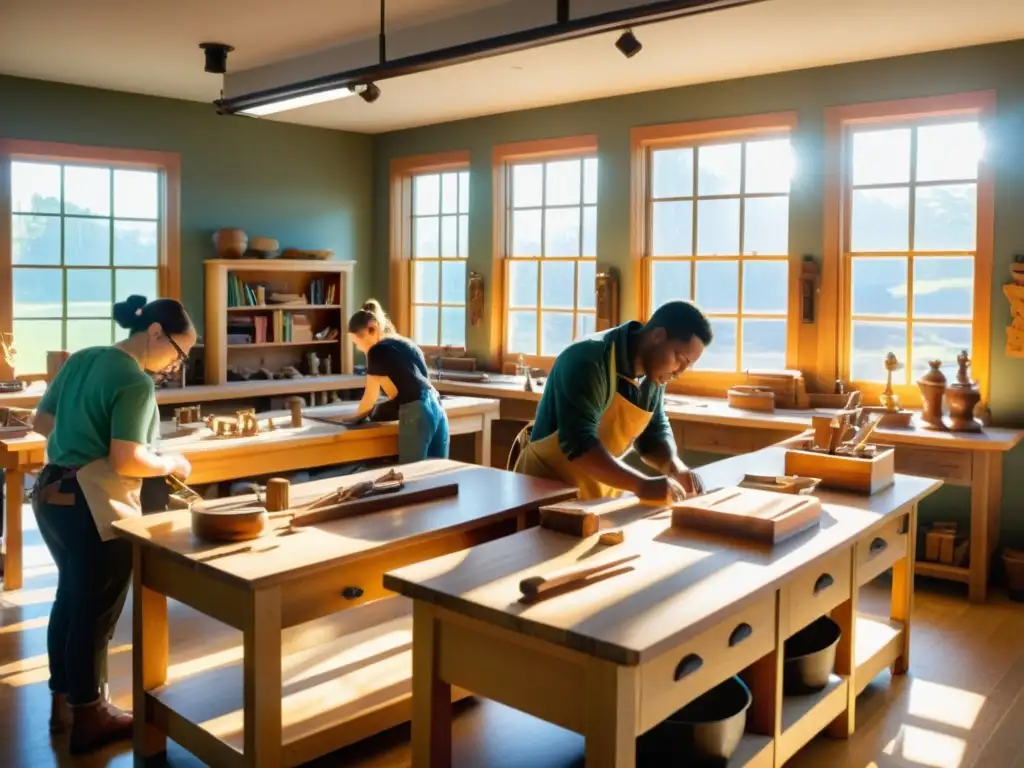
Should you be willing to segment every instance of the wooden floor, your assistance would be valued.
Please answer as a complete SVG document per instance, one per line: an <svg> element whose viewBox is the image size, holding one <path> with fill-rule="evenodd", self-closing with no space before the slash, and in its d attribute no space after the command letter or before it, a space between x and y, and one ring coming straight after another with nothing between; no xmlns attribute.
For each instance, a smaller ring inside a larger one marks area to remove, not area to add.
<svg viewBox="0 0 1024 768"><path fill-rule="evenodd" d="M911 675L891 681L885 672L864 692L856 735L847 742L818 739L788 764L797 768L1024 768L1024 608L998 595L982 606L968 604L956 587L919 581L912 644ZM57 576L31 518L27 513L25 589L0 595L0 766L12 768L45 768L50 765L127 767L133 762L125 744L86 758L67 758L64 739L51 739L47 727L49 701L45 641L47 618ZM582 765L583 738L491 702L473 699L460 707L455 726L455 765L476 768L550 768ZM237 662L240 638L235 632L181 605L170 604L172 675ZM316 766L352 766L380 768L409 765L407 725L310 764ZM130 706L130 607L122 618L111 651L111 696L120 706ZM167 759L171 766L197 766L202 764L172 743ZM861 598L869 604L885 599L884 588L868 587ZM299 641L294 633L285 642Z"/></svg>

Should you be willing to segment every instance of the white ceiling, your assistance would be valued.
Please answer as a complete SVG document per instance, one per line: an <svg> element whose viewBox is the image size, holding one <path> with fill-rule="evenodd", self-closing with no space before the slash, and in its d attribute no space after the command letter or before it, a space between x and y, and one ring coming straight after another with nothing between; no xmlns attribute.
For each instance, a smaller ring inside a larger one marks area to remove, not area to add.
<svg viewBox="0 0 1024 768"><path fill-rule="evenodd" d="M350 98L274 116L282 121L373 133L618 94L876 58L1024 38L1024 0L773 0L636 29L644 51L627 61L614 49L612 33L381 82L382 96L374 105ZM374 0L177 0L168 3L149 0L0 0L0 73L197 101L212 101L220 95L221 77L204 73L198 43L208 39L236 46L228 61L231 72L253 68L376 35L379 10ZM498 4L504 0L388 0L389 29L414 26Z"/></svg>

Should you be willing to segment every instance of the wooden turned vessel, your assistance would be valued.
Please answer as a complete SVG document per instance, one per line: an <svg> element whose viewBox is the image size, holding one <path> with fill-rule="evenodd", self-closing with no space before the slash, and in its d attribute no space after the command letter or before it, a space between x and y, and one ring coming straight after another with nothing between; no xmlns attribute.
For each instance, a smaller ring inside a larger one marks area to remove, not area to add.
<svg viewBox="0 0 1024 768"><path fill-rule="evenodd" d="M970 380L969 373L970 360L967 351L963 350L957 359L959 365L956 382L950 385L945 392L945 400L949 411L950 423L949 427L952 431L963 432L982 432L982 425L974 416L975 407L980 403L981 396L977 383Z"/></svg>
<svg viewBox="0 0 1024 768"><path fill-rule="evenodd" d="M924 429L936 431L947 431L948 427L943 418L943 397L947 387L947 381L940 369L942 363L938 360L929 361L930 370L916 382L922 394L922 415L921 422Z"/></svg>

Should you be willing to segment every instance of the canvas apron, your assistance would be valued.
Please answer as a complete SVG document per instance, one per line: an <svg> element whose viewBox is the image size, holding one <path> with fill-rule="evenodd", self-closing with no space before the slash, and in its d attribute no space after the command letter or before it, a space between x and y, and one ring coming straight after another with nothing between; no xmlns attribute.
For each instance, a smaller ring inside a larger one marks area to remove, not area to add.
<svg viewBox="0 0 1024 768"><path fill-rule="evenodd" d="M578 487L580 499L612 498L622 495L622 491L598 482L586 474L576 462L570 461L560 448L557 431L538 441L527 443L516 461L514 471L519 473L556 480ZM625 455L649 424L653 414L633 404L617 392L618 375L616 368L616 356L614 342L611 348L609 366L609 399L598 426L598 437L604 448L612 455L620 459ZM636 380L622 377L636 385Z"/></svg>
<svg viewBox="0 0 1024 768"><path fill-rule="evenodd" d="M76 477L88 505L101 540L106 541L116 538L112 523L117 520L140 516L142 512L141 497L142 479L121 476L114 471L107 457L89 463L77 470Z"/></svg>

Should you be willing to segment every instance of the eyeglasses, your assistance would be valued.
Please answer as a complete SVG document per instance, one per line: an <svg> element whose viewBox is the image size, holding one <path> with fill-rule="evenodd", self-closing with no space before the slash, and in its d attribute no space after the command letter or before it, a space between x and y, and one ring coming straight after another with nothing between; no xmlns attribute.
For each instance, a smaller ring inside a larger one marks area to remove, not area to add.
<svg viewBox="0 0 1024 768"><path fill-rule="evenodd" d="M178 363L182 365L186 364L188 359L187 355L178 344L174 341L172 337L164 331L164 334L168 341L175 351L178 357Z"/></svg>

